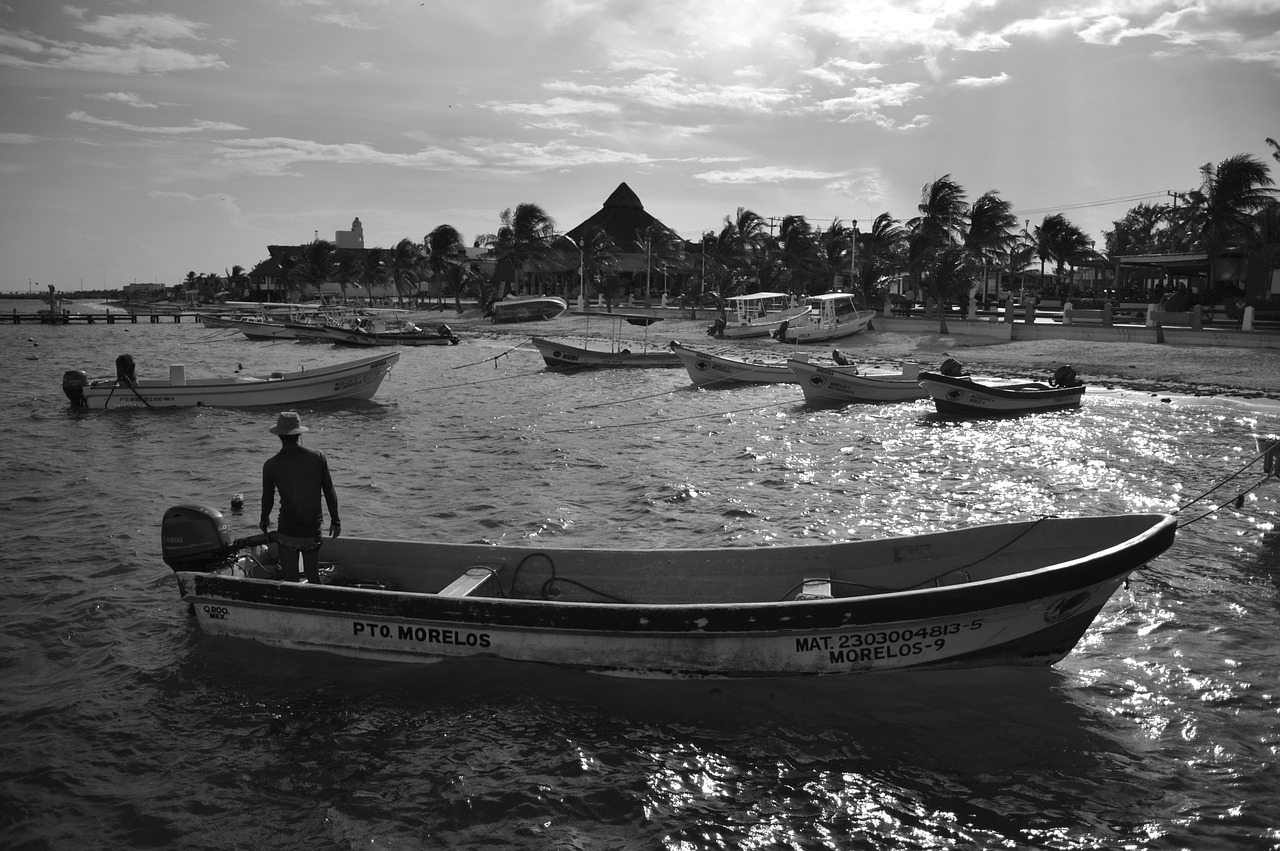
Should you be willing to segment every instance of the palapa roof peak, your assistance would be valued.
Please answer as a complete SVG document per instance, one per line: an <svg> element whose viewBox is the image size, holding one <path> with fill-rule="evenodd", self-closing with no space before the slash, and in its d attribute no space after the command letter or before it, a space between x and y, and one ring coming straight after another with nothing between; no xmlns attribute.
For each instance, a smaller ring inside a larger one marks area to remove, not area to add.
<svg viewBox="0 0 1280 851"><path fill-rule="evenodd" d="M567 232L569 237L577 241L590 230L598 227L610 236L622 252L635 252L638 233L655 224L661 227L667 227L644 209L643 204L633 190L623 181L606 200L600 210Z"/></svg>
<svg viewBox="0 0 1280 851"><path fill-rule="evenodd" d="M643 205L636 193L623 181L606 200L603 205L604 208L617 208L622 207L643 210Z"/></svg>

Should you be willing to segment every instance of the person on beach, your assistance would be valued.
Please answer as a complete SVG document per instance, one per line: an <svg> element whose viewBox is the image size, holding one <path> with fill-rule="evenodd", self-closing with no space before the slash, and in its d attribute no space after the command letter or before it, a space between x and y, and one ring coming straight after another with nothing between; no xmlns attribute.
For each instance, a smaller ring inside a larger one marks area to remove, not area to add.
<svg viewBox="0 0 1280 851"><path fill-rule="evenodd" d="M337 538L341 532L337 499L326 456L318 450L302 447L299 436L310 429L302 425L297 412L282 412L270 432L280 437L281 450L264 463L261 517L259 527L265 533L268 529L276 491L280 493L280 508L276 541L285 581L300 582L298 563L300 555L308 583L318 584L322 520L321 495L326 503L330 520L330 537Z"/></svg>

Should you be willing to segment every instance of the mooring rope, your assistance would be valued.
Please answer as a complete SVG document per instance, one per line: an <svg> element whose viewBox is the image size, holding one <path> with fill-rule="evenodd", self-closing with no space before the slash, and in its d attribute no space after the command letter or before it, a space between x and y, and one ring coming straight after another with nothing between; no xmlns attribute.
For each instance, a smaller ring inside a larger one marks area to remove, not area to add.
<svg viewBox="0 0 1280 851"><path fill-rule="evenodd" d="M492 357L483 359L483 360L451 367L453 370L467 368L493 361L495 370L497 367L497 361L515 351L531 343L531 341L525 341L513 347Z"/></svg>
<svg viewBox="0 0 1280 851"><path fill-rule="evenodd" d="M1277 445L1273 443L1269 445L1235 472L1195 498L1183 504L1176 509L1175 513L1179 513L1204 499L1241 475L1260 460L1263 460L1277 451ZM1178 524L1179 529L1204 519L1234 503L1237 509L1243 508L1244 497L1249 493L1255 490L1275 475L1274 470L1268 470L1262 478L1234 496L1195 518Z"/></svg>

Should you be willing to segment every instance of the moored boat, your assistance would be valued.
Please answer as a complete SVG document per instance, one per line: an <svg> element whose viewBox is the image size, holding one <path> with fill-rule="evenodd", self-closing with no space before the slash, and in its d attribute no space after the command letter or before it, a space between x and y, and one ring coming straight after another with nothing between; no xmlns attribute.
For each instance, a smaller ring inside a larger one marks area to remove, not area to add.
<svg viewBox="0 0 1280 851"><path fill-rule="evenodd" d="M1010 416L1080 407L1086 388L1069 365L1059 368L1047 384L1038 382L993 383L976 381L969 376L961 373L961 367L949 358L940 372L922 372L918 377L919 383L934 401L937 411L941 414L961 416Z"/></svg>
<svg viewBox="0 0 1280 851"><path fill-rule="evenodd" d="M668 346L678 357L688 373L692 384L700 386L726 386L738 383L795 383L797 379L785 360L757 360L720 355L688 348L673 340ZM795 358L806 357L797 354Z"/></svg>
<svg viewBox="0 0 1280 851"><path fill-rule="evenodd" d="M919 368L918 364L904 364L900 372L861 372L856 365L823 365L793 358L787 363L801 387L808 403L900 402L926 398L929 394L918 382Z"/></svg>
<svg viewBox="0 0 1280 851"><path fill-rule="evenodd" d="M679 367L683 364L677 354L667 347L652 348L648 341L648 326L663 320L659 317L645 314L609 313L587 313L588 323L592 317L607 319L612 325L608 350L570 344L562 341L533 336L531 342L541 355L547 367L557 369L569 369L607 367ZM623 323L646 328L644 340L639 343L640 351L633 351L630 347L634 342L625 340L620 334Z"/></svg>
<svg viewBox="0 0 1280 851"><path fill-rule="evenodd" d="M331 365L308 368L293 372L275 372L265 375L236 375L229 377L187 378L184 365L171 365L168 378L161 379L139 379L134 376L132 358L126 354L117 358L117 377L91 380L83 370L68 370L63 377L63 390L74 408L102 409L115 408L224 407L288 406L296 404L345 400L366 400L372 398L401 355L397 352L389 352Z"/></svg>
<svg viewBox="0 0 1280 851"><path fill-rule="evenodd" d="M668 678L720 678L816 676L910 669L1053 664L1070 653L1107 601L1129 575L1165 551L1175 539L1176 517L1158 514L1036 519L909 536L814 545L633 550L499 546L346 537L325 540L321 584L280 582L264 535L234 540L220 511L201 505L176 505L163 514L161 534L163 559L175 573L179 593L205 633L368 660L422 662L483 657L551 664L604 674Z"/></svg>
<svg viewBox="0 0 1280 851"><path fill-rule="evenodd" d="M828 293L806 298L804 304L808 309L803 315L782 323L774 333L774 338L787 343L811 343L841 338L859 333L867 329L875 315L874 311L860 309L857 304L858 297L851 293Z"/></svg>
<svg viewBox="0 0 1280 851"><path fill-rule="evenodd" d="M514 297L495 302L490 307L493 323L548 320L558 316L569 308L564 298L552 296L540 296L538 297Z"/></svg>
<svg viewBox="0 0 1280 851"><path fill-rule="evenodd" d="M732 314L727 310L708 328L708 335L732 339L739 339L770 336L785 322L791 322L811 309L808 305L791 306L790 298L786 293L770 292L759 292L725 299Z"/></svg>
<svg viewBox="0 0 1280 851"><path fill-rule="evenodd" d="M362 347L389 346L430 346L457 345L460 341L447 324L441 324L434 331L421 328L414 323L406 321L398 326L379 330L370 327L354 326L324 326L323 330L330 341L342 345Z"/></svg>

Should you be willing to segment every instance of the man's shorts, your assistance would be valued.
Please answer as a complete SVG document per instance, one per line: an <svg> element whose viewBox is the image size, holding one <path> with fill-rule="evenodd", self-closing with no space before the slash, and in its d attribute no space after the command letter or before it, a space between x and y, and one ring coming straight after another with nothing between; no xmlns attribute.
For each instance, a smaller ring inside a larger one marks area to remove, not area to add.
<svg viewBox="0 0 1280 851"><path fill-rule="evenodd" d="M276 537L276 541L278 545L304 553L315 551L321 548L322 540L318 533L316 535L307 537L298 537L282 534L277 532Z"/></svg>

